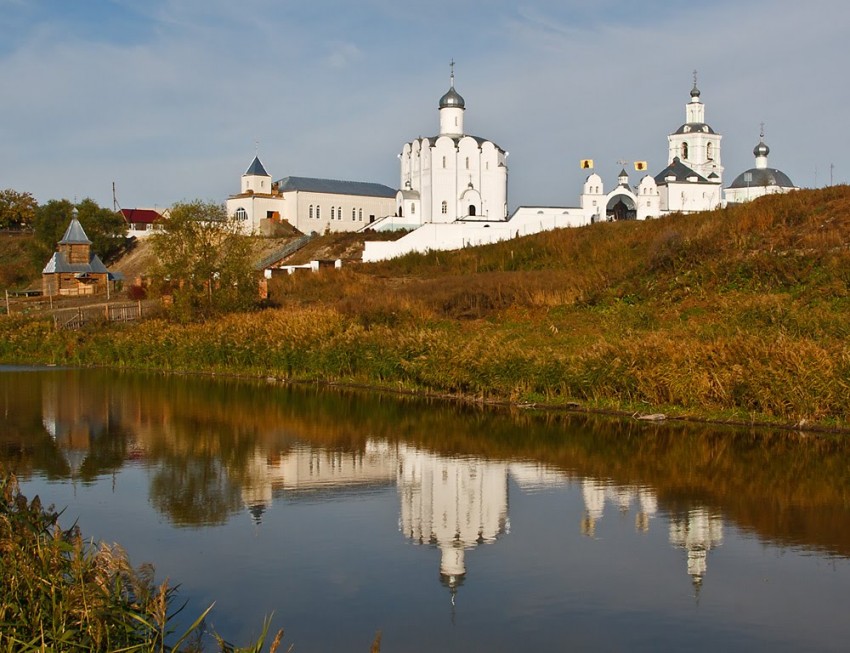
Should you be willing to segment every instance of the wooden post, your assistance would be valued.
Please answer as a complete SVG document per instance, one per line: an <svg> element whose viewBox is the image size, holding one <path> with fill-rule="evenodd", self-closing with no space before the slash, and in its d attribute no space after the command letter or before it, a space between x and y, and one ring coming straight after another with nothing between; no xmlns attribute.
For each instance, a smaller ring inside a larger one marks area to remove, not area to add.
<svg viewBox="0 0 850 653"><path fill-rule="evenodd" d="M141 304L141 300L138 300L138 319L141 319L142 315Z"/></svg>
<svg viewBox="0 0 850 653"><path fill-rule="evenodd" d="M11 316L10 305L8 288L5 292L6 304L7 316Z"/></svg>

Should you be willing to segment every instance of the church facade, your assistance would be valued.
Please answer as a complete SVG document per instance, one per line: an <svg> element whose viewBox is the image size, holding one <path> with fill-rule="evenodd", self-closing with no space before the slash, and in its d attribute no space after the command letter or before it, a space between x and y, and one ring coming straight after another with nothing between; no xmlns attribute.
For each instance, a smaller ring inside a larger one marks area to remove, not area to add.
<svg viewBox="0 0 850 653"><path fill-rule="evenodd" d="M418 138L404 145L400 154L400 189L396 196L396 215L400 218L397 222L412 226L430 223L449 223L462 219L504 220L507 216L507 152L490 140L467 134L464 127L465 100L455 89L453 71L449 90L440 98L438 106L440 130L436 136Z"/></svg>
<svg viewBox="0 0 850 653"><path fill-rule="evenodd" d="M581 209L589 215L592 222L607 220L636 219L641 220L676 212L689 213L714 209L720 207L723 200L722 181L723 167L721 161L721 135L705 122L705 106L695 80L685 111L685 122L668 137L667 166L655 176L645 175L634 189L630 186L628 174L624 168L618 176L618 185L606 194L601 176L593 172L586 180L580 200Z"/></svg>

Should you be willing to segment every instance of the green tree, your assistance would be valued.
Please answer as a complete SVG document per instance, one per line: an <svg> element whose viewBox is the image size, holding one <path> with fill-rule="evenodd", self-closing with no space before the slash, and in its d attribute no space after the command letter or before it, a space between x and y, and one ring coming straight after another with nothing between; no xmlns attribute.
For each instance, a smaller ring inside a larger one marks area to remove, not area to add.
<svg viewBox="0 0 850 653"><path fill-rule="evenodd" d="M36 211L38 204L31 194L27 192L19 192L12 189L0 190L0 229L8 229L12 228L16 229L30 227L34 220Z"/></svg>
<svg viewBox="0 0 850 653"><path fill-rule="evenodd" d="M110 209L101 207L93 199L87 198L77 204L78 218L92 244L92 249L107 263L113 260L123 252L127 228L126 222L120 214Z"/></svg>
<svg viewBox="0 0 850 653"><path fill-rule="evenodd" d="M121 215L98 205L94 200L87 198L75 205L67 199L49 201L36 209L33 225L36 244L35 256L40 259L50 256L73 218L75 208L77 217L92 243L92 250L106 262L113 260L123 251L126 232L126 223Z"/></svg>
<svg viewBox="0 0 850 653"><path fill-rule="evenodd" d="M63 235L73 216L74 205L71 201L64 199L60 200L51 200L37 208L33 224L34 238L32 245L34 262L43 265L56 249L56 245Z"/></svg>
<svg viewBox="0 0 850 653"><path fill-rule="evenodd" d="M190 318L217 312L245 309L251 306L257 296L256 276L250 262L250 239L240 233L239 223L228 216L222 203L195 201L175 204L160 224L161 228L151 236L151 243L158 260L158 268L155 274L161 285L172 289L175 308L179 317Z"/></svg>

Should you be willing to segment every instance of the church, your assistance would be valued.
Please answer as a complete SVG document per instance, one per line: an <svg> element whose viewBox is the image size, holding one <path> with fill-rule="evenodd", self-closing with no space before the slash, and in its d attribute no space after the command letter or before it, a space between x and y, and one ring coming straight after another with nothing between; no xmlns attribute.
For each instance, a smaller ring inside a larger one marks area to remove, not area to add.
<svg viewBox="0 0 850 653"><path fill-rule="evenodd" d="M754 147L755 166L740 174L725 191L725 198L727 203L740 203L749 201L767 194L783 193L798 189L786 174L780 170L768 167L768 155L770 150L764 141L764 129L762 125L759 143Z"/></svg>
<svg viewBox="0 0 850 653"><path fill-rule="evenodd" d="M450 223L460 219L504 220L507 216L507 152L490 140L466 133L464 124L465 100L455 89L453 63L449 89L439 100L439 132L436 136L418 138L405 144L399 156L400 166L400 189L396 197L396 215L401 219L394 222L415 226L430 223Z"/></svg>
<svg viewBox="0 0 850 653"><path fill-rule="evenodd" d="M685 108L685 122L667 137L668 143L667 166L656 175L643 177L634 190L630 187L628 174L624 168L618 176L618 185L606 194L601 177L594 172L586 179L580 201L581 208L591 215L591 221L634 219L641 220L676 212L689 213L714 209L721 206L723 198L722 186L721 135L705 122L705 108L695 77L689 100ZM646 166L642 161L635 168Z"/></svg>

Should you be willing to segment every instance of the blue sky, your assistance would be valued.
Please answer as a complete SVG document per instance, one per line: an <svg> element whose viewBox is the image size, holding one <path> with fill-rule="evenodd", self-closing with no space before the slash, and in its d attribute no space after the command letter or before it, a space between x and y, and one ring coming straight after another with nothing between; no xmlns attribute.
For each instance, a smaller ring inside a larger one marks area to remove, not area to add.
<svg viewBox="0 0 850 653"><path fill-rule="evenodd" d="M0 85L0 187L32 192L39 199L89 197L109 206L113 180L122 206L167 206L182 199L224 199L239 188L239 178L257 150L272 177L311 176L399 184L397 154L406 141L438 131L437 101L448 87L448 61L456 60L456 88L466 98L466 131L493 140L510 152L509 203L516 205L575 205L584 175L577 161L592 157L608 186L614 184L620 161L647 160L654 174L666 165L667 135L682 123L693 71L697 69L708 123L721 133L725 183L753 164L752 151L764 121L771 165L782 169L800 186L825 185L832 172L835 183L850 181L850 134L841 127L850 98L847 70L850 5L846 0L711 2L697 4L656 0L529 0L433 0L427 3L386 0L288 2L284 0L0 0Z"/></svg>

